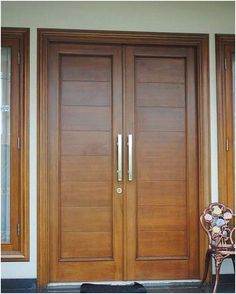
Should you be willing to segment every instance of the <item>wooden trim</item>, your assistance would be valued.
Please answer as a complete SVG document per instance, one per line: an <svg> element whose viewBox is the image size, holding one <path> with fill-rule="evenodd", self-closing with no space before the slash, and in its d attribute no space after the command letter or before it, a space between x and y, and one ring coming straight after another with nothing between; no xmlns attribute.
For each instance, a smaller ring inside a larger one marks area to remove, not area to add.
<svg viewBox="0 0 236 294"><path fill-rule="evenodd" d="M38 287L44 287L49 281L49 260L48 243L49 239L48 232L48 196L47 167L47 63L48 65L47 54L49 43L58 42L89 43L131 45L157 45L180 46L189 46L195 48L197 60L197 77L198 81L197 88L198 103L199 141L199 216L203 210L210 202L210 126L209 118L210 116L209 109L209 55L208 34L179 34L130 32L90 31L43 29L38 29L38 151L38 247ZM204 268L204 261L207 244L205 233L200 228L200 274L202 275Z"/></svg>
<svg viewBox="0 0 236 294"><path fill-rule="evenodd" d="M233 175L229 174L228 169L228 157L230 156L229 164L232 165L234 148L231 148L227 153L226 146L226 139L229 138L232 147L234 145L233 140L232 127L233 117L233 113L229 109L227 105L232 103L232 86L228 85L232 83L232 76L231 78L232 70L232 65L228 57L228 50L234 52L235 42L235 35L216 35L216 72L217 92L218 132L218 171L219 193L219 201L232 208L234 207L234 191L234 184ZM227 58L228 67L226 71L225 67L225 58ZM232 111L232 104L231 109Z"/></svg>
<svg viewBox="0 0 236 294"><path fill-rule="evenodd" d="M29 261L29 34L30 32L28 28L2 28L1 33L1 37L5 39L11 39L18 40L20 48L21 59L19 75L20 81L19 80L20 88L19 98L20 100L20 110L19 108L20 116L20 135L21 139L20 162L20 180L19 203L20 219L21 233L20 238L19 251L2 251L1 258L2 262L11 261Z"/></svg>

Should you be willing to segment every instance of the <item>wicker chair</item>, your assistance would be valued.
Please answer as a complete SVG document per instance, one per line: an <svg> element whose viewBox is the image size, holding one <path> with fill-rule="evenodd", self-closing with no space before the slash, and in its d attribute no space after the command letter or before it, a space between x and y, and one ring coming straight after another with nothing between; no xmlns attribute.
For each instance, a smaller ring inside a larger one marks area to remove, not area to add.
<svg viewBox="0 0 236 294"><path fill-rule="evenodd" d="M200 221L203 228L208 236L208 249L206 253L205 262L205 269L201 285L203 285L206 279L211 259L212 256L215 261L216 276L215 285L214 283L213 293L216 293L218 284L219 283L220 269L222 263L225 258L231 258L233 263L234 269L235 271L235 247L234 232L235 234L234 219L235 215L231 209L220 203L212 203L205 209L203 213L200 217Z"/></svg>

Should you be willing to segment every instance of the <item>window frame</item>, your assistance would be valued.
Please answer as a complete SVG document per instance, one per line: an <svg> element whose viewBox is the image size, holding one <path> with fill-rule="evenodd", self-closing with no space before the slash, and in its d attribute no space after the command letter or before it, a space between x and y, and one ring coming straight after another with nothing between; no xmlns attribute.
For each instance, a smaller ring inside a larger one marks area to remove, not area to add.
<svg viewBox="0 0 236 294"><path fill-rule="evenodd" d="M233 111L233 93L232 60L231 56L235 51L235 34L216 34L216 75L217 97L217 111L218 119L217 117L218 127L218 172L219 194L219 201L224 204L234 209L235 202L234 199L235 188L234 177L235 170L234 145L234 136L233 132L234 128Z"/></svg>
<svg viewBox="0 0 236 294"><path fill-rule="evenodd" d="M10 155L11 159L10 166L11 166L10 175L10 191L11 195L10 202L10 227L11 243L7 244L1 244L1 261L29 261L29 200L28 193L29 181L28 177L29 173L29 120L29 49L29 28L1 28L1 47L10 47L13 54L11 54L11 71L12 75L11 84L11 106L12 110L10 119L11 129Z"/></svg>

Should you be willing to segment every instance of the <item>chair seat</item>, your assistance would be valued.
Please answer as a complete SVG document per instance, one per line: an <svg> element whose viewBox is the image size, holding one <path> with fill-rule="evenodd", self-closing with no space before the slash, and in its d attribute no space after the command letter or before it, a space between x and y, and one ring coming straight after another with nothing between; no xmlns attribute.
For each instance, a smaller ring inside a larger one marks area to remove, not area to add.
<svg viewBox="0 0 236 294"><path fill-rule="evenodd" d="M211 251L218 252L232 252L232 254L235 254L235 250L234 246L231 245L230 247L222 247L224 246L220 247L214 247L210 248Z"/></svg>
<svg viewBox="0 0 236 294"><path fill-rule="evenodd" d="M223 255L235 255L235 251L233 250L222 250L218 249L216 250L212 250L213 255L215 253L219 253Z"/></svg>

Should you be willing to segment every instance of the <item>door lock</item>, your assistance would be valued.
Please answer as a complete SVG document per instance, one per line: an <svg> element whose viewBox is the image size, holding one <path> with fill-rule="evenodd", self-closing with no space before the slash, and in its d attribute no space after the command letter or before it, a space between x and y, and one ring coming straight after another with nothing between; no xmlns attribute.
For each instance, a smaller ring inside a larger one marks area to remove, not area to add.
<svg viewBox="0 0 236 294"><path fill-rule="evenodd" d="M116 191L119 195L120 194L123 192L122 189L123 188L117 188Z"/></svg>

